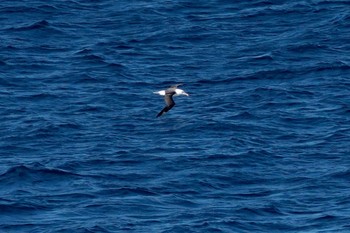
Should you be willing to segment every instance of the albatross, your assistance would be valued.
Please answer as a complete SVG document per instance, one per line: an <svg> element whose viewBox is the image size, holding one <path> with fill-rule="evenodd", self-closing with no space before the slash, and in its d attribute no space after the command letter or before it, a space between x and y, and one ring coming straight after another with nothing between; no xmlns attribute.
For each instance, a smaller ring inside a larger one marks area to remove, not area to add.
<svg viewBox="0 0 350 233"><path fill-rule="evenodd" d="M154 92L156 94L160 94L158 95L164 96L164 98L166 105L157 115L157 117L159 117L164 113L168 112L173 106L174 108L175 103L173 99L173 96L177 96L181 95L190 96L183 90L178 88L178 86L184 85L182 84L176 84L165 90Z"/></svg>

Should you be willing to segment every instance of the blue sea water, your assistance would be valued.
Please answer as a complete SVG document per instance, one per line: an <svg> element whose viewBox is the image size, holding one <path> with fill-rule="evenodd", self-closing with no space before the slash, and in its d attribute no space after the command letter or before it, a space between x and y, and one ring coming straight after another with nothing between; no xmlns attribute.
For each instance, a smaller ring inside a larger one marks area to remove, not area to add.
<svg viewBox="0 0 350 233"><path fill-rule="evenodd" d="M209 0L174 0L170 1L150 0L104 0L94 1L72 0L26 0L18 1L2 0L0 6L0 232L198 232L350 232L350 2L345 0L247 1ZM181 82L190 96L175 97L176 106L159 119L155 116L165 105L163 97L151 93Z"/></svg>

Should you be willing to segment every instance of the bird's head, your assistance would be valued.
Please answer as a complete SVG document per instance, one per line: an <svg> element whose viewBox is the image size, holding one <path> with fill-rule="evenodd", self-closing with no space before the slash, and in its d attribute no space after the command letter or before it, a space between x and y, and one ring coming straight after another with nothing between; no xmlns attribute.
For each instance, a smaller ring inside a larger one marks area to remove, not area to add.
<svg viewBox="0 0 350 233"><path fill-rule="evenodd" d="M190 95L183 90L181 89L177 89L175 91L177 96L178 95L183 95L188 96Z"/></svg>

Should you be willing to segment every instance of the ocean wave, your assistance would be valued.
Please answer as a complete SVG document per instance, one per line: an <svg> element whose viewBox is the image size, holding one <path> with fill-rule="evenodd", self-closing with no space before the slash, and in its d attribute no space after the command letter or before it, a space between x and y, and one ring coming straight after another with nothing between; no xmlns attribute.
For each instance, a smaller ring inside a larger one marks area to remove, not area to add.
<svg viewBox="0 0 350 233"><path fill-rule="evenodd" d="M306 53L314 51L327 50L329 49L329 46L325 45L317 44L313 43L301 44L300 43L293 45L289 45L286 49L288 50L286 51L301 53Z"/></svg>
<svg viewBox="0 0 350 233"><path fill-rule="evenodd" d="M332 70L343 70L345 71L350 69L350 65L346 62L340 61L336 61L332 62L322 62L315 65L316 66L306 67L304 69L305 71L303 72L314 72Z"/></svg>
<svg viewBox="0 0 350 233"><path fill-rule="evenodd" d="M72 230L77 232L92 233L98 232L101 233L113 233L113 231L109 231L106 227L101 227L103 226L94 225L96 226L86 227L77 227L76 229L68 228L65 230L70 231Z"/></svg>
<svg viewBox="0 0 350 233"><path fill-rule="evenodd" d="M83 84L104 83L108 82L108 79L103 77L97 77L87 74L83 73L85 74L74 74L69 76L74 76L74 82L72 83L79 84Z"/></svg>
<svg viewBox="0 0 350 233"><path fill-rule="evenodd" d="M0 60L0 66L6 66L8 64L4 61Z"/></svg>
<svg viewBox="0 0 350 233"><path fill-rule="evenodd" d="M252 5L256 5L255 6L248 9L244 9L240 11L241 17L246 18L252 18L269 16L276 15L297 14L312 12L313 6L312 8L311 4L298 2L294 3L295 2L287 3L280 3L276 4L268 1L262 1L264 2L259 2Z"/></svg>
<svg viewBox="0 0 350 233"><path fill-rule="evenodd" d="M41 21L36 22L27 26L14 27L11 29L18 31L33 30L42 29L46 29L50 27L50 23L49 22L45 20L41 20Z"/></svg>
<svg viewBox="0 0 350 233"><path fill-rule="evenodd" d="M0 215L6 214L7 215L16 215L16 214L20 215L24 213L39 211L44 211L49 209L46 205L42 204L26 202L24 203L14 203L4 204L0 204Z"/></svg>
<svg viewBox="0 0 350 233"><path fill-rule="evenodd" d="M295 75L297 70L289 69L273 69L267 70L269 69L265 70L258 70L252 73L247 74L243 75L225 78L213 79L202 79L197 81L197 83L202 84L229 84L234 82L245 81L261 80L266 79L272 80L276 79L281 80L286 79L290 79L291 76Z"/></svg>
<svg viewBox="0 0 350 233"><path fill-rule="evenodd" d="M339 181L344 180L350 181L348 180L350 180L350 170L345 168L341 171L330 172L332 173L328 174L327 179L331 179L335 180L334 179Z"/></svg>
<svg viewBox="0 0 350 233"><path fill-rule="evenodd" d="M157 195L157 194L149 189L145 188L137 187L123 187L119 188L107 189L103 190L103 189L99 191L99 195L111 195L109 194L118 195L119 197L126 196L140 196L138 195L147 196L153 196Z"/></svg>
<svg viewBox="0 0 350 233"><path fill-rule="evenodd" d="M5 13L13 13L24 12L33 13L37 13L37 9L33 7L27 6L3 6L5 7L1 7L0 12Z"/></svg>
<svg viewBox="0 0 350 233"><path fill-rule="evenodd" d="M125 66L121 63L120 63L113 61L109 61L109 59L101 55L96 54L92 49L83 49L74 53L74 60L75 60L80 63L77 64L85 64L83 63L88 62L91 64L98 66L105 67L111 70L122 71L124 70Z"/></svg>
<svg viewBox="0 0 350 233"><path fill-rule="evenodd" d="M273 61L274 59L272 54L265 54L261 55L255 56L251 58L252 60L265 61Z"/></svg>
<svg viewBox="0 0 350 233"><path fill-rule="evenodd" d="M59 97L60 96L51 93L45 92L43 93L41 93L29 94L17 96L18 99L34 101L38 101L49 100L58 99Z"/></svg>
<svg viewBox="0 0 350 233"><path fill-rule="evenodd" d="M59 9L59 8L52 4L41 4L43 5L39 5L35 7L37 9L41 11L47 12L50 13L56 13Z"/></svg>
<svg viewBox="0 0 350 233"><path fill-rule="evenodd" d="M53 169L42 167L33 167L22 165L18 165L20 166L15 166L8 169L7 171L0 175L1 181L2 182L6 180L7 181L11 181L9 180L16 181L17 179L21 180L21 178L27 179L31 180L30 179L35 177L41 179L45 179L49 177L55 179L60 179L63 177L69 177L76 176L78 175L67 171L66 171L58 169Z"/></svg>

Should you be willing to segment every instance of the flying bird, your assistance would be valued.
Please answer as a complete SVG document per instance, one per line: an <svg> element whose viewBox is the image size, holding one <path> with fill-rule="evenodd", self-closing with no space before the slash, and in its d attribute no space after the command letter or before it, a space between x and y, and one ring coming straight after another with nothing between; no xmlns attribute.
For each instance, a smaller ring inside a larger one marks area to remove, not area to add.
<svg viewBox="0 0 350 233"><path fill-rule="evenodd" d="M165 90L163 90L153 93L158 94L164 96L164 98L166 105L157 115L157 117L159 117L164 113L168 112L173 106L174 108L175 103L173 99L173 96L183 95L190 96L183 90L178 88L178 86L184 85L182 84L176 84Z"/></svg>

